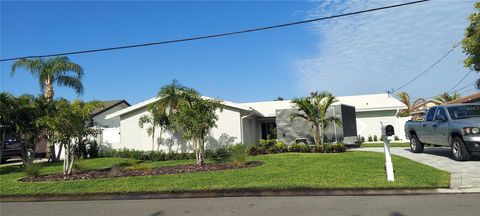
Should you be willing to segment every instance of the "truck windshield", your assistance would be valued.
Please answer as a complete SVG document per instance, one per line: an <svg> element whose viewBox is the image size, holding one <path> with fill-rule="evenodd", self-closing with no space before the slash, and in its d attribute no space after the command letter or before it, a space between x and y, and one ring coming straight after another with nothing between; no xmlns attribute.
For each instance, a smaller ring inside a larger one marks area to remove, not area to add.
<svg viewBox="0 0 480 216"><path fill-rule="evenodd" d="M480 105L467 105L463 106L459 106L449 107L447 108L450 115L452 119L460 119L467 118L480 117Z"/></svg>

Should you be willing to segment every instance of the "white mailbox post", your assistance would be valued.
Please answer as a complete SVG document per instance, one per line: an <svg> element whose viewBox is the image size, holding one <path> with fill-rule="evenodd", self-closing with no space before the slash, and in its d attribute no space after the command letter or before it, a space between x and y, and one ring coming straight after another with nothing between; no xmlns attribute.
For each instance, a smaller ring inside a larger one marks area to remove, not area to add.
<svg viewBox="0 0 480 216"><path fill-rule="evenodd" d="M385 164L387 176L387 181L394 181L394 175L393 164L391 159L390 148L390 144L389 137L394 135L394 128L392 125L388 124L385 125L381 124L382 126L381 131L382 129L382 134L384 138L384 144L385 160Z"/></svg>

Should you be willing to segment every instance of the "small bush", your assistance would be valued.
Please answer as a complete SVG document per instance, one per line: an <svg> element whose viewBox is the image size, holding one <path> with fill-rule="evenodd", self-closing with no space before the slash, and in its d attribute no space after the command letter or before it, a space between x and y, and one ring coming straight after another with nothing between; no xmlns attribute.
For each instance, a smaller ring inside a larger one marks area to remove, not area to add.
<svg viewBox="0 0 480 216"><path fill-rule="evenodd" d="M299 143L301 144L294 144L290 146L289 151L292 152L304 152L302 153L310 152L310 147L307 145L303 143Z"/></svg>
<svg viewBox="0 0 480 216"><path fill-rule="evenodd" d="M247 148L247 154L253 156L254 156L258 154L258 147L254 145L253 145Z"/></svg>
<svg viewBox="0 0 480 216"><path fill-rule="evenodd" d="M87 147L87 153L89 158L97 158L99 155L99 146L96 140L92 140L94 141L89 141L86 143Z"/></svg>
<svg viewBox="0 0 480 216"><path fill-rule="evenodd" d="M259 146L266 148L264 149L269 149L275 146L276 142L277 143L275 139L260 139L259 142Z"/></svg>
<svg viewBox="0 0 480 216"><path fill-rule="evenodd" d="M368 142L372 142L373 140L371 135L369 135L368 138Z"/></svg>
<svg viewBox="0 0 480 216"><path fill-rule="evenodd" d="M324 148L320 145L319 144L315 144L312 148L312 152L315 153L322 153L324 152Z"/></svg>
<svg viewBox="0 0 480 216"><path fill-rule="evenodd" d="M247 155L246 154L246 147L242 144L237 144L230 147L231 157L231 162L235 164L236 165L241 165L245 163Z"/></svg>
<svg viewBox="0 0 480 216"><path fill-rule="evenodd" d="M400 140L398 136L396 135L395 134L394 139L395 141L399 141Z"/></svg>
<svg viewBox="0 0 480 216"><path fill-rule="evenodd" d="M284 142L280 141L278 141L272 148L273 153L283 153L288 151L288 147Z"/></svg>
<svg viewBox="0 0 480 216"><path fill-rule="evenodd" d="M378 140L378 139L377 135L374 135L373 137L373 141L377 142Z"/></svg>
<svg viewBox="0 0 480 216"><path fill-rule="evenodd" d="M32 164L24 168L24 170L26 173L28 177L36 177L40 175L40 168L42 167L36 164Z"/></svg>
<svg viewBox="0 0 480 216"><path fill-rule="evenodd" d="M224 147L220 148L218 148L215 152L214 156L211 159L216 163L224 163L230 161L232 156L231 152L226 148Z"/></svg>

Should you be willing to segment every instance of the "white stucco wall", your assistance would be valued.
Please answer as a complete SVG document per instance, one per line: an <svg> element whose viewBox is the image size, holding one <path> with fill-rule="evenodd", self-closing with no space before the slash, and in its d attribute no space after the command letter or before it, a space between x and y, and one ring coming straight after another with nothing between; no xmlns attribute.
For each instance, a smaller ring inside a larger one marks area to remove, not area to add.
<svg viewBox="0 0 480 216"><path fill-rule="evenodd" d="M117 148L124 148L142 150L148 151L152 150L152 138L146 133L146 127L140 128L138 121L142 115L148 114L146 107L143 107L120 116L120 144L114 147ZM209 137L206 138L206 147L214 148L221 145L239 143L241 138L240 121L240 111L226 107L223 112L217 111L218 118L217 127L212 129ZM168 132L163 131L162 136L162 145L158 145L159 141L160 129L156 127L154 146L155 150L160 149L164 151L186 151L190 145L181 139L180 135L175 136Z"/></svg>
<svg viewBox="0 0 480 216"><path fill-rule="evenodd" d="M385 111L380 111L358 112L356 113L357 129L357 134L364 137L368 141L368 136L372 136L377 135L379 140L381 136L381 122L391 124L394 126L395 133L401 140L405 140L404 125L408 118L400 118L395 115L397 111L393 110L389 110Z"/></svg>
<svg viewBox="0 0 480 216"><path fill-rule="evenodd" d="M119 127L120 125L120 117L116 117L111 119L106 119L106 115L110 114L125 108L129 106L128 105L124 103L122 103L118 105L114 107L113 107L108 110L93 117L94 125L102 127L110 128L115 127Z"/></svg>

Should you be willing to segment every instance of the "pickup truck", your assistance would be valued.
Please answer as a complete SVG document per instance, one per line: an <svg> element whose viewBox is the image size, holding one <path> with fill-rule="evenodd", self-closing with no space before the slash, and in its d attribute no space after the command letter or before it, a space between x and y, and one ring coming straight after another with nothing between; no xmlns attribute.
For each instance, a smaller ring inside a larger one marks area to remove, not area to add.
<svg viewBox="0 0 480 216"><path fill-rule="evenodd" d="M450 147L455 160L462 161L469 160L472 152L480 152L480 103L472 104L444 105L431 107L426 114L424 120L420 121L408 121L405 125L405 133L410 142L410 147L412 152L417 153L422 153L425 144L437 145Z"/></svg>

